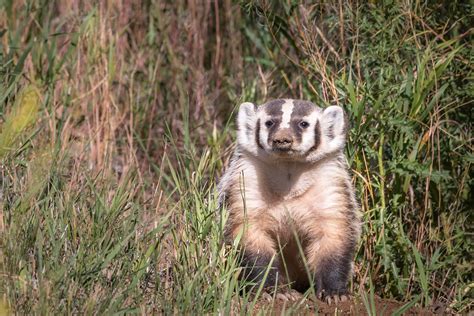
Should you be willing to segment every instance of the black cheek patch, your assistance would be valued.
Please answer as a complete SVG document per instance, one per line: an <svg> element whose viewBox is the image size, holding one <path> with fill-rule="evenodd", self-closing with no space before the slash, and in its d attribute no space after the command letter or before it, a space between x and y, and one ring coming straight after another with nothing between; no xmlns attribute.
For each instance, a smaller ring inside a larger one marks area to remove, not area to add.
<svg viewBox="0 0 474 316"><path fill-rule="evenodd" d="M298 143L301 143L302 138L303 130L299 125L300 124L300 120L294 120L296 121L292 121L291 124L293 132Z"/></svg>
<svg viewBox="0 0 474 316"><path fill-rule="evenodd" d="M317 121L314 128L314 145L311 147L309 151L313 151L317 149L319 146L321 142L321 130L320 126L319 121Z"/></svg>
<svg viewBox="0 0 474 316"><path fill-rule="evenodd" d="M279 119L278 121L274 121L274 124L269 128L268 135L267 144L271 145L273 138L274 135L277 131L279 127L280 123Z"/></svg>
<svg viewBox="0 0 474 316"><path fill-rule="evenodd" d="M260 142L260 119L257 120L255 131L256 129L255 135L255 139L256 143L259 148L263 149L263 147Z"/></svg>

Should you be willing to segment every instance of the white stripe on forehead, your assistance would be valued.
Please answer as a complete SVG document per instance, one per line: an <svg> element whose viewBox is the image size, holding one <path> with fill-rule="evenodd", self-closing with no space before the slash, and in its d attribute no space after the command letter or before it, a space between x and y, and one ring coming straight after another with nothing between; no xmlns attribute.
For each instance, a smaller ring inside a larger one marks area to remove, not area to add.
<svg viewBox="0 0 474 316"><path fill-rule="evenodd" d="M285 100L285 102L282 106L282 120L280 124L280 128L289 128L290 126L291 117L294 105L292 100Z"/></svg>

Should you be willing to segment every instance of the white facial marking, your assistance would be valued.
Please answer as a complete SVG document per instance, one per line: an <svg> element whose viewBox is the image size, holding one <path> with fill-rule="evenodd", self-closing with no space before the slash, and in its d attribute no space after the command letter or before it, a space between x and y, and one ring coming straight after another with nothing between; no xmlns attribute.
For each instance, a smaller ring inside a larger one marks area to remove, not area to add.
<svg viewBox="0 0 474 316"><path fill-rule="evenodd" d="M260 135L258 135L260 142L264 148L266 148L268 147L267 142L269 131L268 133L268 128L265 127L265 124L266 120L271 119L268 117L262 117L260 121L261 128L259 129Z"/></svg>
<svg viewBox="0 0 474 316"><path fill-rule="evenodd" d="M282 105L282 112L283 112L282 116L282 120L280 124L280 127L281 129L290 127L291 116L293 109L293 102L289 100L285 100L287 101Z"/></svg>
<svg viewBox="0 0 474 316"><path fill-rule="evenodd" d="M317 111L313 111L310 115L304 117L304 120L310 123L310 126L303 132L302 137L301 145L301 149L305 151L309 150L314 144L315 134L315 126L318 121L318 119L320 115Z"/></svg>

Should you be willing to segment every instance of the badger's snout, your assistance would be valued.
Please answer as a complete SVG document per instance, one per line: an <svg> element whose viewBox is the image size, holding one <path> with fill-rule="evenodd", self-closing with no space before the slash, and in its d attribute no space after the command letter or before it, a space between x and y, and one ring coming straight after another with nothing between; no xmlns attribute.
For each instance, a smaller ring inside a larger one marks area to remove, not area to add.
<svg viewBox="0 0 474 316"><path fill-rule="evenodd" d="M293 144L293 138L289 129L285 129L277 132L272 139L272 148L275 150L283 151L287 151L291 149Z"/></svg>

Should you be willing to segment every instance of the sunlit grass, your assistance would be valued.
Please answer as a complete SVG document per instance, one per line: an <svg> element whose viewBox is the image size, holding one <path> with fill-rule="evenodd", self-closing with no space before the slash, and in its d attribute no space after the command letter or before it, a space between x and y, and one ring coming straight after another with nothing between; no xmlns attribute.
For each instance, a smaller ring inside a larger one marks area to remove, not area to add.
<svg viewBox="0 0 474 316"><path fill-rule="evenodd" d="M21 140L25 140L27 128L32 126L38 117L38 113L40 108L40 97L38 89L31 85L20 91L17 97L17 100L7 115L5 115L3 124L0 127L0 160L19 147Z"/></svg>
<svg viewBox="0 0 474 316"><path fill-rule="evenodd" d="M235 138L232 113L241 101L262 102L270 98L287 97L308 99L320 105L339 104L347 110L351 124L347 153L365 222L350 289L367 314L380 314L378 297L401 301L398 315L413 307L443 306L460 313L471 311L473 293L470 233L467 220L472 210L472 91L465 86L472 71L466 4L456 2L443 8L414 3L322 4L300 7L284 3L267 6L255 1L246 3L189 1L186 5L152 2L132 9L121 3L97 4L87 0L80 9L66 1L37 1L5 1L0 4L0 267L0 314L9 310L21 314L121 313L168 314L245 314L275 310L277 302L263 303L259 296L241 291L237 248L223 245L223 229L227 214L217 207L215 188L218 177L228 163ZM282 313L314 312L319 302L286 307Z"/></svg>

